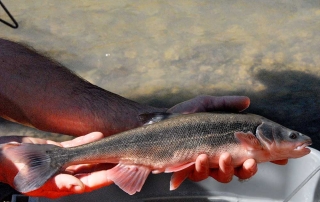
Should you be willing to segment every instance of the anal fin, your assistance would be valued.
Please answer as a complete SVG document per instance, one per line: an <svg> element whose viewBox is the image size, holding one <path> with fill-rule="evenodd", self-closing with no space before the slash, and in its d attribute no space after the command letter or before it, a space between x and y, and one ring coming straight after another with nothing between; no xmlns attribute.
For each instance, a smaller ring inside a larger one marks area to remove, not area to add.
<svg viewBox="0 0 320 202"><path fill-rule="evenodd" d="M119 163L118 165L109 170L108 171L108 178L111 180L119 187L124 191L131 195L135 194L136 192L140 192L144 183L148 176L151 171L150 168L144 166L138 165L128 165Z"/></svg>

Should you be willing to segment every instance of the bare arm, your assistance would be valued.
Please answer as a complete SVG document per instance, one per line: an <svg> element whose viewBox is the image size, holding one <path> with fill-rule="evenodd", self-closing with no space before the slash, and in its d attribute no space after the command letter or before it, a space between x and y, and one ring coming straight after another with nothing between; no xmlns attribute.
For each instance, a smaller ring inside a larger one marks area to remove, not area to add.
<svg viewBox="0 0 320 202"><path fill-rule="evenodd" d="M0 39L0 116L12 121L17 122L43 130L78 136L86 134L93 131L100 131L106 136L136 127L141 125L138 114L157 111L163 111L166 109L159 109L134 102L107 91L80 78L58 63L51 60L22 45L8 41Z"/></svg>
<svg viewBox="0 0 320 202"><path fill-rule="evenodd" d="M160 109L134 102L100 88L80 78L59 64L37 53L33 50L16 43L0 39L0 116L10 120L43 130L78 136L83 135L97 130L107 136L142 125L138 116L143 113L167 111L167 109ZM196 166L188 168L182 175L188 175L193 181L205 180L209 175L221 182L229 182L234 173L241 178L250 178L257 170L255 162L249 159L249 166L246 162L243 167L234 171L229 154L221 156L221 164L219 169L210 171L207 156L199 156L196 162ZM214 97L210 96L200 96L179 104L169 109L168 112L181 113L188 113L219 110L240 111L248 107L250 102L249 98L241 96ZM82 190L70 190L69 181L63 178L41 188L45 190L51 190L52 197L93 190L111 183L107 180L101 181L102 173L93 171L89 176L81 178L82 182L74 176L73 180L82 186ZM17 140L16 137L0 137L0 144L13 141L20 142L34 140L34 138ZM15 173L2 179L0 171L0 181L11 184ZM7 167L7 163L1 161L0 168ZM85 140L80 143L86 143L91 140ZM41 143L48 143L44 139ZM61 187L55 187L60 183ZM1 173L7 175L5 171ZM37 195L42 193L32 193Z"/></svg>

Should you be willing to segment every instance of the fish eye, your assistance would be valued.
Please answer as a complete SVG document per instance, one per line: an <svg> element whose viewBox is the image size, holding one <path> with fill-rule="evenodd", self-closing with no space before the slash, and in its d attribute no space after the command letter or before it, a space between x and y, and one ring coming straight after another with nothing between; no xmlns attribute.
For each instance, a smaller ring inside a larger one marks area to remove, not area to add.
<svg viewBox="0 0 320 202"><path fill-rule="evenodd" d="M290 133L289 138L292 139L297 139L298 135L295 133Z"/></svg>

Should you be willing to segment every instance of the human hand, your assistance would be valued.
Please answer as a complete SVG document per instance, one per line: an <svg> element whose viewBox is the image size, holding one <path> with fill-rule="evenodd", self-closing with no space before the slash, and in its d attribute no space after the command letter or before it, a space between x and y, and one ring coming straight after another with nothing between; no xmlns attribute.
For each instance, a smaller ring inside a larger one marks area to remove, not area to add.
<svg viewBox="0 0 320 202"><path fill-rule="evenodd" d="M235 168L233 167L231 155L228 153L224 153L220 156L219 163L219 168L217 169L209 168L209 160L207 155L203 154L199 155L196 161L195 165L183 170L176 174L183 178L187 177L194 181L200 181L205 179L210 176L218 181L224 183L229 183L232 179L233 175L235 175L240 179L248 179L254 175L257 171L257 162L253 159L249 159L244 162L242 166ZM201 95L194 98L190 100L185 101L174 106L166 111L172 113L188 113L203 112L220 111L224 111L239 112L244 110L249 107L250 101L249 97L241 96L226 96L218 97L205 95ZM285 165L288 160L275 161L274 163L281 165Z"/></svg>
<svg viewBox="0 0 320 202"><path fill-rule="evenodd" d="M69 195L71 194L87 192L112 184L113 182L106 177L106 171L115 165L111 164L100 164L94 165L85 164L81 165L70 166L66 169L66 173L61 173L50 179L40 188L31 192L23 193L30 196L42 197L43 196L51 198L56 198ZM30 137L12 136L8 136L0 137L0 171L1 169L0 177L0 181L8 184L14 187L13 183L15 175L17 174L18 170L22 169L23 165L11 161L5 158L1 154L1 150L9 146L7 143L22 143L45 144L52 144L63 147L72 147L103 139L103 134L98 132L94 132L83 136L79 137L72 140L59 143L53 141Z"/></svg>

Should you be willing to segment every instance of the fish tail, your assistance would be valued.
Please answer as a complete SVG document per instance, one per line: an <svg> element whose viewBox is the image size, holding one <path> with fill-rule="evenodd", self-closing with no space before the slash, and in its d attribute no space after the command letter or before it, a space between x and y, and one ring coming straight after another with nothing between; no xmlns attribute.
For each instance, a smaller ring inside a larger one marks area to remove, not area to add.
<svg viewBox="0 0 320 202"><path fill-rule="evenodd" d="M19 170L17 174L14 179L14 185L16 190L20 192L25 193L35 190L41 187L45 182L59 171L62 165L61 163L57 162L50 156L51 150L58 147L54 145L44 144L43 145L37 144L24 144L10 143L5 146L6 147L1 149L5 157L15 163L21 163L25 164L23 168Z"/></svg>

